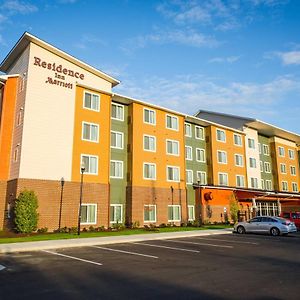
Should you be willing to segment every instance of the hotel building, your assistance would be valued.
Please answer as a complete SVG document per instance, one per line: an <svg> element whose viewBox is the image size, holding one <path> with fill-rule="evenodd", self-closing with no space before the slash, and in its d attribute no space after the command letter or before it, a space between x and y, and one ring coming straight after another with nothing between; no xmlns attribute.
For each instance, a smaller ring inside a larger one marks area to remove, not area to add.
<svg viewBox="0 0 300 300"><path fill-rule="evenodd" d="M276 215L282 210L300 210L298 146L300 142L300 136L258 120L200 110L193 116L188 115L136 99L113 93L113 89L119 81L28 33L24 34L0 64L0 123L0 229L12 227L14 201L23 189L35 190L39 201L39 228L47 227L51 230L66 226L77 226L81 180L83 179L81 227L98 226L110 227L115 223L143 225L169 223L181 224L189 221L214 222L230 220L230 202L235 199L239 202L241 214L248 218L253 214ZM82 175L81 166L85 168Z"/></svg>

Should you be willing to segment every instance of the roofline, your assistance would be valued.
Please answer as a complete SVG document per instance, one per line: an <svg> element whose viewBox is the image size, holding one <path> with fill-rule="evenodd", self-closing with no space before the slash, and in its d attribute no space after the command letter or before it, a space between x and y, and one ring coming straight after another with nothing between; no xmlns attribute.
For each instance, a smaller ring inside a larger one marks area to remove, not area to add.
<svg viewBox="0 0 300 300"><path fill-rule="evenodd" d="M247 117L244 117L236 115L224 113L211 111L207 110L199 109L201 110L198 110L196 114L193 116L197 116L200 112L201 114L201 112L208 113L216 115L231 117L237 119L252 121L256 121L256 119Z"/></svg>
<svg viewBox="0 0 300 300"><path fill-rule="evenodd" d="M113 92L112 97L115 96L120 97L145 105L158 109L160 109L174 114L182 116L186 119L189 118L193 119L197 123L201 126L208 126L212 125L217 127L233 131L244 135L246 134L242 131L229 127L213 122L190 115L179 112L171 109L154 104L150 103L134 98L120 94L116 93L114 93ZM200 124L199 123L204 123L208 125L202 125Z"/></svg>
<svg viewBox="0 0 300 300"><path fill-rule="evenodd" d="M23 34L16 43L0 64L0 70L6 73L10 65L9 61L10 57L15 55L17 57L25 48L31 42L57 55L88 71L112 83L113 87L120 83L120 81L101 71L80 60L75 57L56 47L50 44L27 32L24 32ZM25 46L20 44L24 41L28 41ZM21 50L17 48L22 47ZM15 59L15 57L12 58Z"/></svg>

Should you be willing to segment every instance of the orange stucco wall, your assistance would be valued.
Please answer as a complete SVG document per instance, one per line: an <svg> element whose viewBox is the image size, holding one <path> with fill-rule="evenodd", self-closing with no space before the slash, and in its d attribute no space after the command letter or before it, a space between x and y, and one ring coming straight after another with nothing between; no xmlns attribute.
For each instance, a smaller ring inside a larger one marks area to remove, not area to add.
<svg viewBox="0 0 300 300"><path fill-rule="evenodd" d="M72 181L80 181L80 174L81 154L86 154L98 156L98 175L84 174L84 180L86 182L103 183L108 184L109 180L109 170L110 148L110 122L111 98L109 95L100 93L85 89L81 87L77 87L76 94L75 114L74 121L73 157L72 158ZM82 140L82 121L98 124L99 126L99 138L98 143ZM83 103L84 91L85 91L100 95L100 110L99 112L83 108Z"/></svg>
<svg viewBox="0 0 300 300"><path fill-rule="evenodd" d="M9 176L9 172L11 159L11 148L13 135L13 131L15 123L15 112L16 98L18 82L18 77L14 77L12 78L8 78L5 85L4 90L2 106L1 115L0 140L0 158L1 156L0 165L0 180L7 180Z"/></svg>

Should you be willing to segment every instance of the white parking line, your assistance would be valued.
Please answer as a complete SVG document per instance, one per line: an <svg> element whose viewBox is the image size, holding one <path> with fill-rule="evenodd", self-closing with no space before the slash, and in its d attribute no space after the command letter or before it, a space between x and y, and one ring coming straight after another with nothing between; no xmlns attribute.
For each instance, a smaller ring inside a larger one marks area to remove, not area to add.
<svg viewBox="0 0 300 300"><path fill-rule="evenodd" d="M226 248L233 248L233 246L221 245L206 243L202 243L192 242L186 241L170 240L165 240L163 241L178 243L192 244L197 245L209 246L213 247Z"/></svg>
<svg viewBox="0 0 300 300"><path fill-rule="evenodd" d="M166 246L158 245L143 243L137 242L139 243L131 243L134 244L139 245L143 245L152 247L163 248L175 250L184 251L189 252L200 253L200 251L196 250L187 249L174 247L170 247Z"/></svg>
<svg viewBox="0 0 300 300"><path fill-rule="evenodd" d="M55 255L65 257L71 259L80 261L100 266L103 264L96 262L92 261L83 259L76 257L63 254L59 253L46 250L42 250L40 251Z"/></svg>
<svg viewBox="0 0 300 300"><path fill-rule="evenodd" d="M259 245L259 243L252 242L240 241L225 240L221 239L214 239L206 238L198 237L195 239L203 240L218 241L232 243L244 244L248 244Z"/></svg>
<svg viewBox="0 0 300 300"><path fill-rule="evenodd" d="M114 249L105 247L95 246L89 246L91 247L100 249L105 250L117 252L133 255L141 256L146 257L153 258L157 259L159 257L155 256L144 254L133 252L132 252L121 250Z"/></svg>
<svg viewBox="0 0 300 300"><path fill-rule="evenodd" d="M6 267L2 265L0 265L0 271L4 270Z"/></svg>

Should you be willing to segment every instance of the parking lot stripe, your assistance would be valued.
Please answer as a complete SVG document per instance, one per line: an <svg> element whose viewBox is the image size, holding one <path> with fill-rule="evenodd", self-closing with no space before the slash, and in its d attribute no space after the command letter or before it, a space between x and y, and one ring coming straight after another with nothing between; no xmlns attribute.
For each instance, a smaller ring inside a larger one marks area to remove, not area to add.
<svg viewBox="0 0 300 300"><path fill-rule="evenodd" d="M141 256L146 257L153 258L157 259L159 257L150 255L135 252L131 252L122 250L114 249L105 247L95 246L89 246L91 247L100 249L105 250L117 252L133 255Z"/></svg>
<svg viewBox="0 0 300 300"><path fill-rule="evenodd" d="M246 244L248 244L259 245L259 243L252 242L240 241L225 240L221 239L214 239L206 238L198 237L195 239L204 240L217 241L221 241L231 243Z"/></svg>
<svg viewBox="0 0 300 300"><path fill-rule="evenodd" d="M2 265L0 265L0 271L4 270L6 267Z"/></svg>
<svg viewBox="0 0 300 300"><path fill-rule="evenodd" d="M220 245L207 243L203 243L193 242L186 241L170 240L165 240L163 241L178 243L192 244L197 245L209 246L213 247L228 248L233 248L233 246L224 245Z"/></svg>
<svg viewBox="0 0 300 300"><path fill-rule="evenodd" d="M131 244L142 245L153 247L162 248L176 250L189 252L200 253L200 251L196 250L186 249L174 247L170 247L166 246L158 245L143 243L139 243L141 242L137 243L133 243Z"/></svg>
<svg viewBox="0 0 300 300"><path fill-rule="evenodd" d="M41 250L41 251L51 254L64 257L71 259L80 261L88 263L97 265L101 266L103 264L96 262L92 261L83 259L76 257L63 254L55 252L54 252L47 250Z"/></svg>

